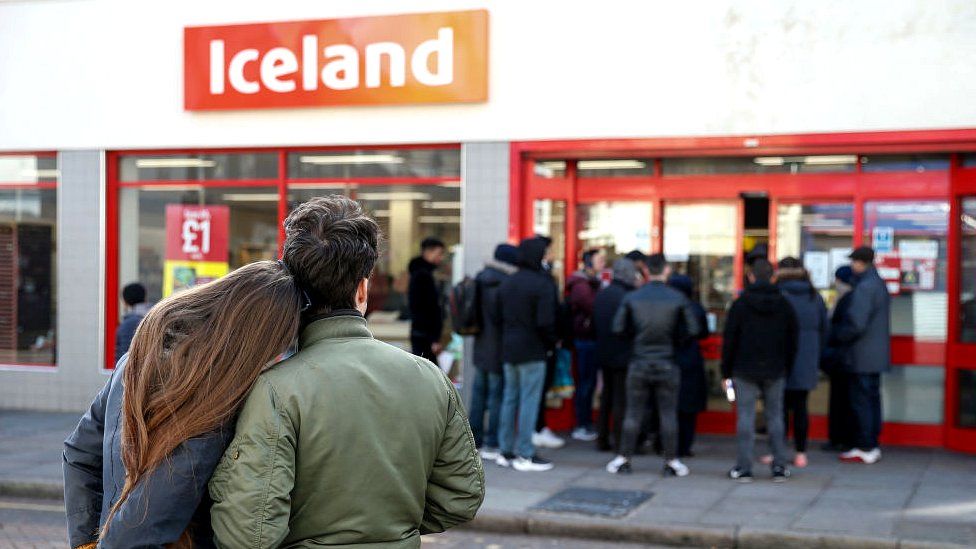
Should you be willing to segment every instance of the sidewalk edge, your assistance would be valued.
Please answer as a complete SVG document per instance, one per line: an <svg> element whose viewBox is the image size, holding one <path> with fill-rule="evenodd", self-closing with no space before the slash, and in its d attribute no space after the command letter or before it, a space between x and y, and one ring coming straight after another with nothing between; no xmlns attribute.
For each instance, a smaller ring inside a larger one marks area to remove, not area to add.
<svg viewBox="0 0 976 549"><path fill-rule="evenodd" d="M16 480L2 479L0 482L0 496L29 498L40 499L63 499L64 491L63 484L59 482L38 480Z"/></svg>

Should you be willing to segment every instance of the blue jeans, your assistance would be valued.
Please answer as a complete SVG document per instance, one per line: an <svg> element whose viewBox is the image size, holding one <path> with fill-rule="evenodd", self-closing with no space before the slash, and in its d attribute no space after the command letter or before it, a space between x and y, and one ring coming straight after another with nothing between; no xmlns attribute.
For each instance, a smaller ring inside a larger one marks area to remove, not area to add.
<svg viewBox="0 0 976 549"><path fill-rule="evenodd" d="M499 428L499 447L502 452L508 454L513 453L520 457L529 458L535 456L535 447L531 441L539 411L546 371L545 361L531 361L517 364L504 363L504 393Z"/></svg>
<svg viewBox="0 0 976 549"><path fill-rule="evenodd" d="M598 368L595 361L596 342L592 340L582 340L576 339L574 343L576 351L578 379L575 395L576 426L593 430L593 402L597 381Z"/></svg>
<svg viewBox="0 0 976 549"><path fill-rule="evenodd" d="M864 451L869 451L879 447L878 440L883 423L882 411L880 374L874 373L872 374L849 374L849 381L850 406L853 412L855 428L854 447Z"/></svg>
<svg viewBox="0 0 976 549"><path fill-rule="evenodd" d="M469 421L475 441L477 447L497 448L499 423L504 386L503 375L488 372L476 367L475 376L472 382L472 394ZM484 428L486 406L488 414L487 430Z"/></svg>
<svg viewBox="0 0 976 549"><path fill-rule="evenodd" d="M760 397L763 399L765 416L767 425L768 439L774 467L786 465L785 432L783 407L785 387L785 378L757 381L736 377L733 382L736 395L737 431L737 467L742 471L751 472L755 438L755 425L756 403Z"/></svg>

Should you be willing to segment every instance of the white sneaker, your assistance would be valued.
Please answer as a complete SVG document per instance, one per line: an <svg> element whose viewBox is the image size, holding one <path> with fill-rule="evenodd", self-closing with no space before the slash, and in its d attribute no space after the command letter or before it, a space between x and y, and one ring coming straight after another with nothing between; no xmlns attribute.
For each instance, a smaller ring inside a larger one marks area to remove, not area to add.
<svg viewBox="0 0 976 549"><path fill-rule="evenodd" d="M875 463L881 459L881 452L879 448L875 448L866 452L857 448L853 448L847 452L842 453L839 458L842 461L846 462L870 464Z"/></svg>
<svg viewBox="0 0 976 549"><path fill-rule="evenodd" d="M483 447L479 452L482 459L489 461L496 461L501 454L497 448Z"/></svg>
<svg viewBox="0 0 976 549"><path fill-rule="evenodd" d="M532 434L532 441L533 445L540 448L555 449L562 448L565 444L565 440L557 436L547 427L542 430Z"/></svg>
<svg viewBox="0 0 976 549"><path fill-rule="evenodd" d="M499 453L495 460L496 464L501 467L510 467L516 456L512 455L507 455L503 453Z"/></svg>
<svg viewBox="0 0 976 549"><path fill-rule="evenodd" d="M626 457L618 455L605 466L608 473L615 474L623 474L631 472L630 462Z"/></svg>
<svg viewBox="0 0 976 549"><path fill-rule="evenodd" d="M537 456L530 458L518 457L511 463L514 469L521 472L542 472L551 470L554 466L551 462Z"/></svg>
<svg viewBox="0 0 976 549"><path fill-rule="evenodd" d="M668 476L684 477L690 475L690 469L678 459L673 459L666 463L664 470L664 474Z"/></svg>
<svg viewBox="0 0 976 549"><path fill-rule="evenodd" d="M589 442L595 441L597 437L597 433L587 428L583 427L578 427L572 431L571 437L575 440Z"/></svg>

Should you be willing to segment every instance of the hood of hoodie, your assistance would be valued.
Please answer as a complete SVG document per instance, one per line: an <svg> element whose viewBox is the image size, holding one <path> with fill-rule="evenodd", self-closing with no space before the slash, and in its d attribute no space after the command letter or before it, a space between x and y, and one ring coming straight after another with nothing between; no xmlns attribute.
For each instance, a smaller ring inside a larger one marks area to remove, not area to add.
<svg viewBox="0 0 976 549"><path fill-rule="evenodd" d="M518 266L528 269L538 271L543 270L542 261L545 256L545 252L548 246L546 240L536 237L523 240L518 247Z"/></svg>
<svg viewBox="0 0 976 549"><path fill-rule="evenodd" d="M421 271L431 271L431 272L437 268L437 266L425 260L422 256L419 256L414 258L409 262L408 269L411 274Z"/></svg>
<svg viewBox="0 0 976 549"><path fill-rule="evenodd" d="M778 288L769 283L757 283L749 286L740 298L752 310L761 315L767 315L773 313L782 303L782 297Z"/></svg>
<svg viewBox="0 0 976 549"><path fill-rule="evenodd" d="M572 274L567 281L567 290L569 291L578 284L587 284L595 288L598 288L602 281L597 277L592 277L582 269Z"/></svg>
<svg viewBox="0 0 976 549"><path fill-rule="evenodd" d="M512 264L494 259L486 261L485 268L493 269L507 275L513 274L517 271L518 267Z"/></svg>
<svg viewBox="0 0 976 549"><path fill-rule="evenodd" d="M784 292L793 295L806 295L811 294L814 290L811 283L805 280L786 280L778 283L779 288Z"/></svg>

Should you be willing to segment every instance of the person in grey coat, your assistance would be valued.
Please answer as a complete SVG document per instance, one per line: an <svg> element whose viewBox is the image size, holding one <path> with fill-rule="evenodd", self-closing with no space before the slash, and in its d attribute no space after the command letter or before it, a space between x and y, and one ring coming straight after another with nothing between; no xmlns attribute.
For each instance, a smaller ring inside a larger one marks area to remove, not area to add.
<svg viewBox="0 0 976 549"><path fill-rule="evenodd" d="M837 337L841 342L849 344L848 351L849 385L851 404L855 419L855 433L854 448L840 455L842 461L858 462L871 464L882 458L878 441L882 424L882 409L880 389L880 376L891 369L890 346L890 297L885 283L874 266L874 251L869 247L863 246L854 250L850 255L852 269L860 279L852 292L850 305Z"/></svg>
<svg viewBox="0 0 976 549"><path fill-rule="evenodd" d="M776 277L777 286L793 308L797 318L798 332L797 352L792 371L787 379L784 397L784 424L788 429L792 413L794 442L796 451L793 463L797 468L805 468L809 462L806 455L809 424L807 404L809 394L818 384L820 360L829 332L829 321L825 303L810 281L809 274L797 258L787 257L779 262Z"/></svg>

